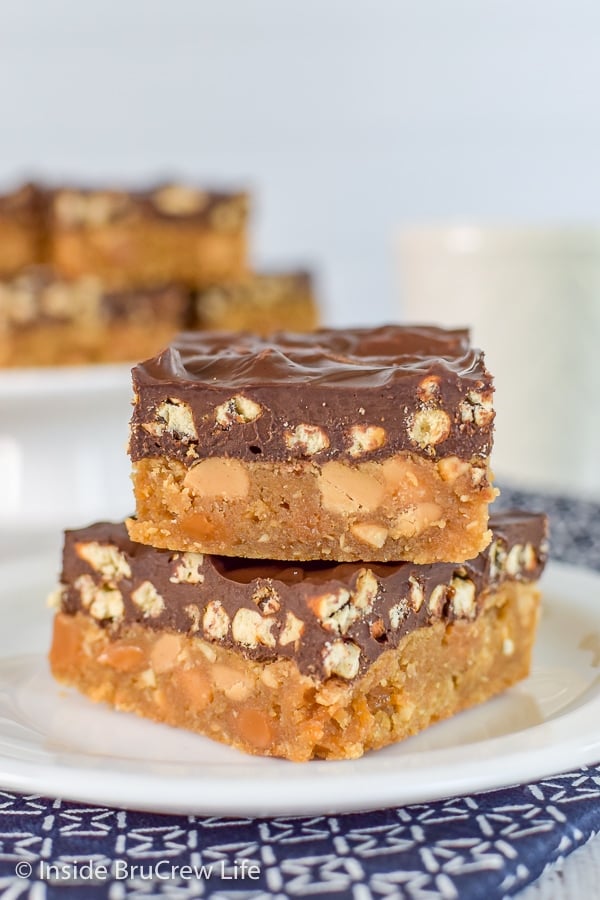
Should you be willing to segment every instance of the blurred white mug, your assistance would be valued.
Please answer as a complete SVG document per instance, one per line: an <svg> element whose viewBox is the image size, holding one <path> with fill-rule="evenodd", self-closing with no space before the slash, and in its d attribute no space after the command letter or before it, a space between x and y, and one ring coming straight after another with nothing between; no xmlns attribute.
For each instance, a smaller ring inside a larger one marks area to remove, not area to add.
<svg viewBox="0 0 600 900"><path fill-rule="evenodd" d="M398 233L395 248L401 294L402 318L408 322L430 322L445 325L469 325L472 330L473 343L485 350L487 366L495 377L496 429L492 465L498 479L519 487L600 497L600 228L525 228L462 226L404 228Z"/></svg>

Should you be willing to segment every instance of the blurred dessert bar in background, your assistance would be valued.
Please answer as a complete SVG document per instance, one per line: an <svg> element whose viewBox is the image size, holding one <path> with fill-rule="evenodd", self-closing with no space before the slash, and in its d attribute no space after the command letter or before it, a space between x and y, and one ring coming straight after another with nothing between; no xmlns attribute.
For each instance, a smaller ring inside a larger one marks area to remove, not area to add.
<svg viewBox="0 0 600 900"><path fill-rule="evenodd" d="M69 186L52 188L30 183L0 197L0 366L34 366L138 360L159 352L182 328L250 331L265 335L282 328L305 332L318 325L318 309L310 273L304 272L253 273L249 260L249 194L239 191L219 192L181 183L165 183L148 190L129 191L110 188L81 189ZM45 266L44 274L34 273L32 266Z"/></svg>
<svg viewBox="0 0 600 900"><path fill-rule="evenodd" d="M300 332L312 331L318 324L318 312L310 272L282 273L252 273L237 281L225 282L198 293L195 310L196 314L196 328L205 329L242 331L247 330L263 336L268 335L279 329Z"/></svg>
<svg viewBox="0 0 600 900"><path fill-rule="evenodd" d="M27 183L13 192L0 197L0 274L14 274L25 265L47 263L67 279L96 274L108 286L147 286L173 281L195 288L241 277L247 271L249 198L246 193L205 191L189 185L163 184L142 192L107 189L49 188Z"/></svg>
<svg viewBox="0 0 600 900"><path fill-rule="evenodd" d="M147 288L112 290L105 287L96 276L86 276L70 281L58 276L48 267L29 267L13 278L0 281L0 365L5 367L117 362L155 353L157 347L165 346L176 333L189 325L190 306L186 292L174 284Z"/></svg>
<svg viewBox="0 0 600 900"><path fill-rule="evenodd" d="M123 286L145 286L172 281L192 287L205 287L221 280L240 278L247 269L247 226L249 197L244 193L216 193L178 184L167 184L148 191L80 190L65 188L52 191L48 199L48 259L60 273L67 277L96 274L105 284Z"/></svg>

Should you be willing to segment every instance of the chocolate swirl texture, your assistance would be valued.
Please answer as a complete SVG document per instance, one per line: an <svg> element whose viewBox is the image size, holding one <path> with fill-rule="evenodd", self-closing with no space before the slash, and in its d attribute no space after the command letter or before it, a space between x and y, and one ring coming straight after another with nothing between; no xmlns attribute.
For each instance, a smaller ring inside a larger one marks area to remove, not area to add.
<svg viewBox="0 0 600 900"><path fill-rule="evenodd" d="M133 368L135 400L130 437L131 459L166 456L190 465L199 458L218 456L249 460L293 460L305 456L304 444L288 440L299 428L320 429L323 434L322 447L310 455L317 462L352 456L348 433L357 426L377 429L386 435L369 454L369 458L382 458L403 450L430 457L487 458L491 449L494 415L491 408L492 382L481 351L470 347L467 329L447 330L431 326L387 326L371 329L324 329L308 334L279 333L269 339L229 333L182 333L163 353ZM166 405L183 408L192 426L186 433L163 425ZM447 424L443 435L428 441L427 430L414 428L419 417L439 414Z"/></svg>

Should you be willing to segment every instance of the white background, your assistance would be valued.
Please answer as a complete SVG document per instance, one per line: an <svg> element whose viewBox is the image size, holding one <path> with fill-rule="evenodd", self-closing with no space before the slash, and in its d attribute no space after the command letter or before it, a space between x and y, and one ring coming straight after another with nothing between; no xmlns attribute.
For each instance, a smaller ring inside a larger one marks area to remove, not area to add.
<svg viewBox="0 0 600 900"><path fill-rule="evenodd" d="M95 0L0 0L0 181L5 184L24 174L37 173L59 179L146 181L169 172L221 183L251 184L258 193L254 259L282 263L309 262L318 267L329 320L338 323L385 320L399 313L391 259L392 228L402 223L464 219L507 222L588 222L598 220L600 148L600 5L594 0L411 0L162 0Z"/></svg>

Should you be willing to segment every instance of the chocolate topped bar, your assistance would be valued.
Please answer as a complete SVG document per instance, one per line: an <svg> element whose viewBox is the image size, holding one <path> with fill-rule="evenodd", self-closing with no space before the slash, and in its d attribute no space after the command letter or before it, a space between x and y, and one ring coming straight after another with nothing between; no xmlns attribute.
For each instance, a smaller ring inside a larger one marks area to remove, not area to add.
<svg viewBox="0 0 600 900"><path fill-rule="evenodd" d="M93 698L156 720L192 730L245 751L295 760L356 758L368 750L388 745L505 690L528 674L539 609L537 579L547 559L546 517L513 511L492 518L493 543L474 559L456 564L368 563L341 564L258 561L167 551L130 542L122 525L100 524L66 534L61 587L52 599L57 607L50 660L54 677Z"/></svg>
<svg viewBox="0 0 600 900"><path fill-rule="evenodd" d="M189 322L189 302L186 293L175 285L158 285L146 288L113 290L104 288L100 280L92 275L68 281L47 267L34 266L23 269L16 277L0 279L0 366L34 366L126 361L134 359L145 348L151 353L168 343L172 336Z"/></svg>
<svg viewBox="0 0 600 900"><path fill-rule="evenodd" d="M139 287L167 281L179 282L191 288L205 287L223 279L241 277L247 267L247 239L248 197L243 193L206 192L189 185L165 184L148 191L90 190L61 189L52 193L50 201L50 260L68 278L92 273L101 277L104 283L124 287Z"/></svg>
<svg viewBox="0 0 600 900"><path fill-rule="evenodd" d="M173 322L186 323L189 317L187 298L184 292L175 285L161 285L139 290L128 289L120 290L105 289L95 276L85 276L75 281L67 281L57 276L50 267L32 266L25 269L12 279L0 281L0 322L5 327L21 328L34 327L43 324L71 321L88 322L93 319L100 321L124 321L148 324L167 315L173 316Z"/></svg>
<svg viewBox="0 0 600 900"><path fill-rule="evenodd" d="M180 282L191 288L205 288L224 279L236 280L247 270L247 228L249 197L245 192L205 190L190 184L162 183L147 189L131 191L108 187L79 188L74 186L51 188L42 185L26 184L0 198L0 274L13 275L26 265L49 263L67 279L95 274L106 284L118 287L146 287L168 282Z"/></svg>
<svg viewBox="0 0 600 900"><path fill-rule="evenodd" d="M284 328L289 331L300 332L310 331L317 327L320 316L310 273L306 271L274 272L248 272L243 278L214 285L203 291L198 292L195 303L198 327L209 330L246 331L266 336Z"/></svg>
<svg viewBox="0 0 600 900"><path fill-rule="evenodd" d="M284 657L295 660L301 672L320 678L335 674L347 680L357 677L385 651L396 647L405 634L438 621L474 620L485 603L486 592L509 580L535 582L544 567L547 553L545 516L514 511L492 516L493 543L475 559L459 564L440 563L418 566L409 563L361 564L251 562L247 560L159 550L129 541L123 524L100 524L66 534L62 577L62 611L70 615L83 611L116 634L133 623L142 623L149 628L193 635L234 649L251 659L263 661Z"/></svg>
<svg viewBox="0 0 600 900"><path fill-rule="evenodd" d="M132 422L130 450L133 461L160 453L179 460L190 467L197 459L215 454L245 460L284 460L308 458L318 462L334 459L380 458L405 449L429 457L486 458L492 446L492 381L481 352L470 347L467 330L391 325L373 329L321 330L305 335L278 333L270 340L248 335L235 336L228 333L182 334L164 353L133 368L133 378L136 400Z"/></svg>
<svg viewBox="0 0 600 900"><path fill-rule="evenodd" d="M49 213L51 223L66 228L79 228L94 227L143 218L202 222L219 231L235 231L244 227L247 215L248 195L242 192L207 191L190 185L177 183L164 183L145 190L132 191L91 188L60 188L49 192Z"/></svg>
<svg viewBox="0 0 600 900"><path fill-rule="evenodd" d="M229 333L181 334L165 352L133 369L135 396L129 443L136 499L136 518L127 522L131 539L161 547L256 558L409 561L424 563L472 558L489 543L488 505L495 496L488 469L493 424L492 383L481 352L469 346L467 330L390 325L371 329L324 329L308 334L278 333L270 339Z"/></svg>

